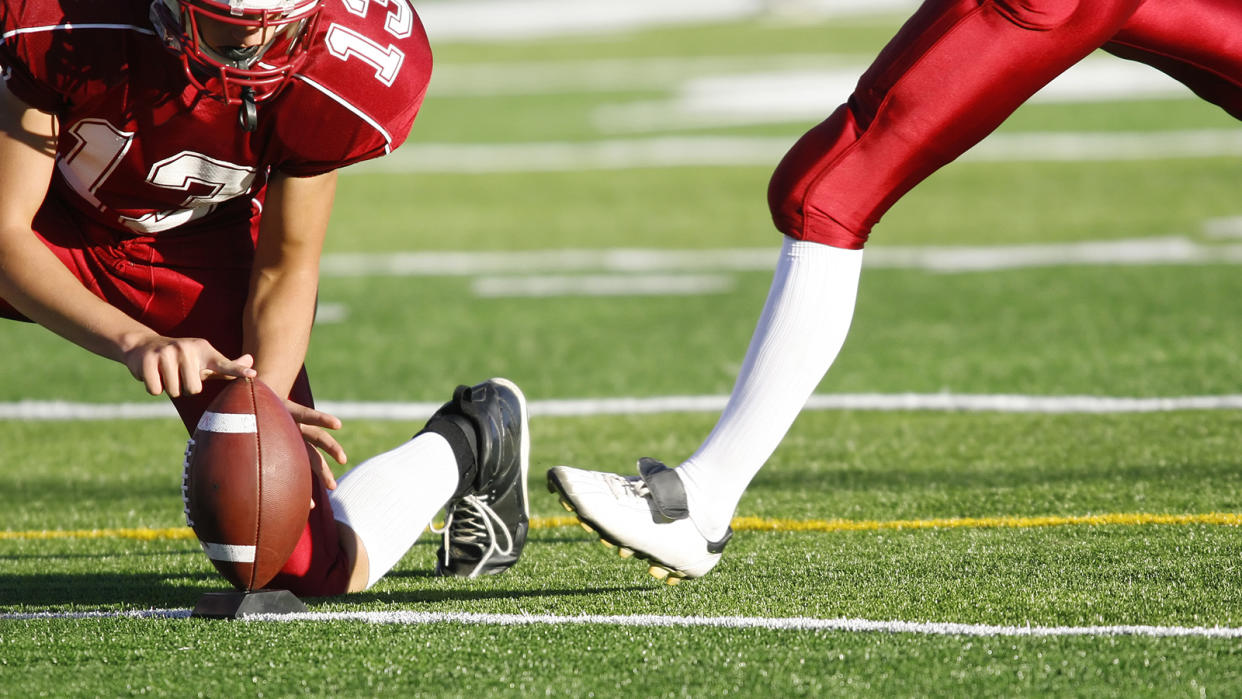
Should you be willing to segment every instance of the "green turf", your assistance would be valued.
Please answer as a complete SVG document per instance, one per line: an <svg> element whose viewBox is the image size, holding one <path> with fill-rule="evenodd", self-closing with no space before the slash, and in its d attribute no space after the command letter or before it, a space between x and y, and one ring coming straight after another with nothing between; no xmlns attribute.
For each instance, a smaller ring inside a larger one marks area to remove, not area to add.
<svg viewBox="0 0 1242 699"><path fill-rule="evenodd" d="M108 621L89 628L77 623L39 622L15 628L30 640L5 645L7 669L21 663L22 689L64 696L93 696L101 684L121 693L186 696L201 694L373 696L378 693L411 696L545 695L678 696L688 695L879 696L1047 695L1178 696L1234 692L1239 682L1237 647L1229 642L1197 640L1101 639L932 639L898 635L695 630L601 630L584 643L581 628L491 629L480 634L450 626L408 628L351 624L338 627L311 624L234 626L208 623ZM159 640L141 647L130 639L154 632ZM483 653L471 640L497 650Z"/></svg>
<svg viewBox="0 0 1242 699"><path fill-rule="evenodd" d="M333 251L384 250L523 250L553 248L644 247L689 249L777 245L779 238L768 215L765 192L771 169L747 167L485 175L353 176L341 180L342 201L334 214ZM1205 220L1232 215L1236 210L1235 182L1242 176L1242 167L1236 159L1213 159L1086 163L957 163L936 174L895 207L875 229L872 239L878 244L926 245L1035 243L1199 234Z"/></svg>
<svg viewBox="0 0 1242 699"><path fill-rule="evenodd" d="M1232 265L1101 268L1077 267L950 275L877 269L863 274L857 317L846 347L821 389L852 392L991 392L1154 396L1232 393L1240 366L1236 348L1242 341L1242 321L1233 310L1242 282ZM507 298L482 299L472 296L469 278L358 278L325 280L320 299L347 308L348 320L318 327L308 362L321 397L339 400L444 400L445 376L486 377L496 373L513 376L533 399L728 393L770 280L768 272L739 273L729 293L686 297ZM0 401L27 398L142 402L146 397L121 366L88 355L37 327L8 325L0 338L9 380L0 381Z"/></svg>
<svg viewBox="0 0 1242 699"><path fill-rule="evenodd" d="M554 625L203 622L178 618L21 620L0 617L0 696L293 696L532 696L1230 696L1242 693L1238 639L1112 637L1016 638L908 634ZM1117 525L793 533L740 531L713 576L669 589L574 526L536 529L520 564L506 575L471 582L430 576L436 541L425 535L393 573L364 594L308 601L313 610L838 618L1025 626L1103 625L1242 626L1237 579L1242 530L1224 525ZM1076 267L950 274L867 268L851 337L820 392L934 392L1157 397L1236 394L1242 327L1236 308L1242 285L1235 264ZM804 413L746 494L738 514L774 518L876 520L1129 513L1186 514L1242 511L1236 410L1102 415L832 411ZM745 271L721 294L681 297L475 298L471 276L324 278L320 300L345 311L345 320L317 327L308 363L321 400L441 401L456 383L499 374L515 378L531 399L722 394L729 392L769 283L770 271ZM763 194L772 166L469 175L350 175L342 177L328 252L493 251L628 247L700 249L777 246ZM762 135L795 140L812 122L610 133L594 119L600 108L675 97L682 82L667 67L701 77L813 54L809 68L865 64L899 20L883 16L803 24L762 19L585 38L435 45L444 76L547 70L555 79L603 66L616 79L523 95L466 96L434 82L412 143L509 143L680 135ZM1182 236L1208 246L1228 243L1203 234L1207 221L1238 215L1235 157L1076 163L964 162L947 167L898 204L876 229L872 245L1000 245ZM184 433L175 419L1 422L0 532L179 527L183 519L179 489ZM192 539L37 539L0 537L0 614L186 608L222 583ZM628 472L639 455L684 460L714 426L715 413L538 418L533 421L532 510L541 519L565 514L541 484L546 468L564 463ZM36 327L3 323L0 333L0 401L152 402L120 366L88 355ZM1111 104L1038 104L1021 108L1003 132L1223 129L1233 125L1216 109L1188 99ZM350 419L339 435L355 462L406 439L419 425Z"/></svg>

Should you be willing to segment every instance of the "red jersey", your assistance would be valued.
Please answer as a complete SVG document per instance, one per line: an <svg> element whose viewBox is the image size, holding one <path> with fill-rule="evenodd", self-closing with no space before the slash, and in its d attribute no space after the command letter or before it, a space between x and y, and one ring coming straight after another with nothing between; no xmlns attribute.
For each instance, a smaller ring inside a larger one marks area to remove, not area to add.
<svg viewBox="0 0 1242 699"><path fill-rule="evenodd" d="M178 57L163 46L149 18L150 0L0 0L0 58L9 90L31 106L58 116L60 128L52 193L121 237L143 237L155 241L172 233L249 234L271 171L307 177L388 153L404 141L422 101L430 76L431 54L421 22L407 0L326 0L304 67L274 99L259 104L257 129L249 133L239 126L238 109L191 88Z"/></svg>

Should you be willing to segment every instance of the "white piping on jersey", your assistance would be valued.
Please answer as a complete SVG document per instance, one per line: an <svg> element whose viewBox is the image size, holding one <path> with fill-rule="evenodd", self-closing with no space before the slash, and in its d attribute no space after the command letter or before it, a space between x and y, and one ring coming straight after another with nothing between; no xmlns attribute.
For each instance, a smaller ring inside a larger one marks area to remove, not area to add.
<svg viewBox="0 0 1242 699"><path fill-rule="evenodd" d="M0 36L0 42L6 41L11 37L22 34L51 31L81 29L115 29L130 30L152 36L156 36L155 31L134 25L122 24L80 24L66 23L68 24L52 25L15 29Z"/></svg>
<svg viewBox="0 0 1242 699"><path fill-rule="evenodd" d="M386 155L391 152L392 139L388 132L376 121L342 97L336 94L321 84L303 75L295 74L293 78L304 82L355 114L360 118L379 132L386 141L384 151Z"/></svg>

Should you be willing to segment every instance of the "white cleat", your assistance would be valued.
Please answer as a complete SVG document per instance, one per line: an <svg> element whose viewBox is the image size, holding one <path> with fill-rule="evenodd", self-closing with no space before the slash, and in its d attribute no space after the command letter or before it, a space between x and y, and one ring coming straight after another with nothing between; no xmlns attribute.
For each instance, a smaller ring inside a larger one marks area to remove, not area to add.
<svg viewBox="0 0 1242 699"><path fill-rule="evenodd" d="M614 474L560 466L550 469L547 475L549 491L559 495L562 505L574 513L584 527L598 535L603 543L616 550L622 558L637 558L650 563L649 574L671 585L683 579L701 577L713 569L732 534L731 528L719 542L708 541L689 518L684 489L679 478L673 471L654 459L644 458L638 462L639 476L624 477Z"/></svg>

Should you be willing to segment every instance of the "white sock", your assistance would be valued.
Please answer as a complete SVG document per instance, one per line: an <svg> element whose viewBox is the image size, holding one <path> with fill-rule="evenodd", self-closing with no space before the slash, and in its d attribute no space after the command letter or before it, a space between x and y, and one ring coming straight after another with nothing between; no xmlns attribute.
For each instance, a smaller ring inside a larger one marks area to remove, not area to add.
<svg viewBox="0 0 1242 699"><path fill-rule="evenodd" d="M369 562L368 588L397 564L456 490L459 480L459 472L452 448L440 434L424 433L392 450L369 459L348 472L338 482L338 488L329 493L335 519L351 528L363 543Z"/></svg>
<svg viewBox="0 0 1242 699"><path fill-rule="evenodd" d="M774 451L837 356L845 340L853 315L862 261L862 250L848 250L786 238L770 291L731 396L715 428L693 456L676 469L685 486L692 520L707 539L714 541L723 537L744 490Z"/></svg>

